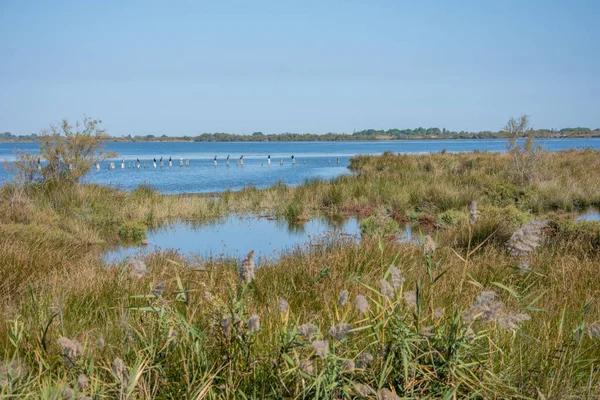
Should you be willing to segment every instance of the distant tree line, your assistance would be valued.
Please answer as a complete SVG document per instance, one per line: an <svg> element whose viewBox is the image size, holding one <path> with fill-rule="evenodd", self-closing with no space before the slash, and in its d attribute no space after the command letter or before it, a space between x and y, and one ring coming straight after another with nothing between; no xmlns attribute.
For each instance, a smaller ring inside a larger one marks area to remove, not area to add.
<svg viewBox="0 0 600 400"><path fill-rule="evenodd" d="M341 133L314 134L308 133L293 133L265 134L261 132L255 132L250 135L246 135L226 133L205 133L195 136L187 135L183 136L151 135L136 135L110 136L106 137L106 141L125 142L142 142L149 141L153 142L168 141L222 142L277 142L300 141L342 141L365 140L391 140L414 139L462 139L485 138L505 138L510 136L506 130L473 132L461 131L452 131L435 127L429 128L418 127L414 129L396 129L382 130L368 129L355 132L351 134ZM577 127L575 128L564 128L559 130L551 129L528 129L527 136L532 135L536 137L585 137L600 136L600 129L593 130L585 127ZM9 132L0 133L0 141L8 142L25 141L39 141L41 137L37 134L23 135L14 135Z"/></svg>

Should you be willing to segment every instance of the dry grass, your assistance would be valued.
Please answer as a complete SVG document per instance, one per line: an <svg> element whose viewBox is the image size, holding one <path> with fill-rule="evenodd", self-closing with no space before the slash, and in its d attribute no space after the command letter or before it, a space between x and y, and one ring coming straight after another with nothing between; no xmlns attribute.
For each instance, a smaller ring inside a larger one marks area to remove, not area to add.
<svg viewBox="0 0 600 400"><path fill-rule="evenodd" d="M585 332L600 319L598 272L600 239L599 223L572 223L564 214L576 207L598 203L598 153L589 151L544 154L544 170L526 188L512 182L505 155L493 154L365 157L352 161L358 177L306 184L295 189L279 185L263 191L251 189L214 199L198 196L162 196L145 187L129 194L95 186L0 188L0 282L3 322L0 328L0 344L4 360L0 367L0 394L20 398L59 398L68 384L75 390L78 374L88 375L91 385L79 394L103 398L342 398L383 396L385 389L407 398L598 398L600 394L600 343ZM356 242L349 240L328 241L285 254L281 259L256 271L255 279L247 285L238 280L238 259L191 260L173 252L154 253L145 259L149 272L141 278L132 277L124 266L105 266L97 255L107 244L136 239L136 232L175 219L203 222L234 212L266 211L296 218L316 212L346 212L381 208L398 218L417 219L428 213L442 223L434 235L438 249L426 256L419 245L400 244L378 234L378 230ZM510 255L505 242L520 225L541 214L551 219L541 246L528 255L530 271L519 271L519 259ZM484 290L493 290L504 304L503 319L469 322L461 318ZM298 336L298 325L312 323L320 328L314 340L329 340L329 353L322 357L315 355L311 341ZM380 296L378 280L390 279L388 268L393 263L407 281L395 290L393 301ZM84 353L70 366L56 341L62 336L81 342ZM346 339L336 340L328 334L329 328L344 322L354 327ZM502 330L509 316L524 313L531 317L516 329ZM354 299L359 294L367 297L370 309L364 316L353 309ZM475 199L479 204L480 216L472 226L468 220L468 205ZM116 357L123 359L128 375L120 378L112 369ZM259 332L250 333L244 325L253 314L260 318ZM226 337L221 330L223 316L231 316L231 334ZM348 304L340 307L338 296L344 290L350 291ZM360 366L363 351L373 354L373 362ZM150 295L159 282L166 282L161 296ZM288 300L289 312L279 312L279 298ZM404 301L415 291L416 308ZM349 360L356 364L353 373L348 370Z"/></svg>

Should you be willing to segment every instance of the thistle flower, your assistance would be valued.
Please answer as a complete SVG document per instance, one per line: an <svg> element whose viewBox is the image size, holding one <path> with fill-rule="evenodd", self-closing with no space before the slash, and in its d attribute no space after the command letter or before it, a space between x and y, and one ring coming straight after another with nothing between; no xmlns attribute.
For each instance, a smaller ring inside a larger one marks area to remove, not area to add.
<svg viewBox="0 0 600 400"><path fill-rule="evenodd" d="M363 352L358 355L356 364L358 368L365 369L374 359L373 355L367 352Z"/></svg>
<svg viewBox="0 0 600 400"><path fill-rule="evenodd" d="M118 356L113 362L112 366L112 370L121 384L121 386L126 386L127 384L126 366L122 359L121 360Z"/></svg>
<svg viewBox="0 0 600 400"><path fill-rule="evenodd" d="M477 206L477 202L476 201L472 201L469 207L469 221L472 226L475 223L479 217L480 213Z"/></svg>
<svg viewBox="0 0 600 400"><path fill-rule="evenodd" d="M88 377L84 374L80 374L77 379L77 384L80 391L84 391L88 389L89 387L89 381Z"/></svg>
<svg viewBox="0 0 600 400"><path fill-rule="evenodd" d="M314 370L312 361L309 359L304 359L300 361L299 366L302 371L308 375L312 375Z"/></svg>
<svg viewBox="0 0 600 400"><path fill-rule="evenodd" d="M341 340L347 336L350 332L349 331L353 329L353 326L350 324L342 322L339 323L333 326L328 330L328 334L337 340Z"/></svg>
<svg viewBox="0 0 600 400"><path fill-rule="evenodd" d="M162 281L155 286L152 292L153 295L157 297L162 296L163 293L166 285L166 281Z"/></svg>
<svg viewBox="0 0 600 400"><path fill-rule="evenodd" d="M599 340L600 340L600 323L596 322L594 322L587 327L586 331L589 336L594 339Z"/></svg>
<svg viewBox="0 0 600 400"><path fill-rule="evenodd" d="M145 263L141 260L135 259L133 259L128 262L127 267L128 267L130 271L130 275L137 278L141 278L142 277L149 272Z"/></svg>
<svg viewBox="0 0 600 400"><path fill-rule="evenodd" d="M417 307L417 296L416 291L413 290L404 292L403 297L405 303L408 308L412 311L416 311Z"/></svg>
<svg viewBox="0 0 600 400"><path fill-rule="evenodd" d="M436 243L430 235L426 235L423 241L423 243L422 250L424 255L428 255L434 253L437 247Z"/></svg>
<svg viewBox="0 0 600 400"><path fill-rule="evenodd" d="M260 318L258 315L254 314L249 319L247 323L247 327L249 332L252 333L259 331L260 327Z"/></svg>
<svg viewBox="0 0 600 400"><path fill-rule="evenodd" d="M251 250L246 256L241 263L238 268L238 272L239 278L242 282L246 283L250 283L254 279L255 275L255 271L254 256L254 250Z"/></svg>
<svg viewBox="0 0 600 400"><path fill-rule="evenodd" d="M300 333L303 337L307 339L311 339L313 335L314 336L318 329L314 324L310 323L307 324L299 325L298 329Z"/></svg>
<svg viewBox="0 0 600 400"><path fill-rule="evenodd" d="M504 304L501 302L493 302L483 308L483 312L480 319L484 322L492 322L497 321L500 317L504 308Z"/></svg>
<svg viewBox="0 0 600 400"><path fill-rule="evenodd" d="M344 307L347 303L349 295L349 294L348 290L342 290L342 292L340 292L338 299L338 307L340 308Z"/></svg>
<svg viewBox="0 0 600 400"><path fill-rule="evenodd" d="M361 295L357 295L355 301L355 308L360 314L364 314L368 311L369 305L369 304L365 296Z"/></svg>
<svg viewBox="0 0 600 400"><path fill-rule="evenodd" d="M395 293L393 288L386 280L382 279L378 281L381 289L381 294L391 300L393 300L395 296Z"/></svg>
<svg viewBox="0 0 600 400"><path fill-rule="evenodd" d="M497 295L495 291L484 291L476 298L475 305L485 305L490 303L495 300L496 295Z"/></svg>
<svg viewBox="0 0 600 400"><path fill-rule="evenodd" d="M399 288L404 284L405 280L405 279L402 275L399 269L392 265L389 269L391 278L391 286L395 289Z"/></svg>
<svg viewBox="0 0 600 400"><path fill-rule="evenodd" d="M400 400L400 397L386 388L383 388L377 395L377 400Z"/></svg>
<svg viewBox="0 0 600 400"><path fill-rule="evenodd" d="M354 374L356 366L355 362L352 360L346 360L345 362L344 360L343 366L344 372L351 374Z"/></svg>
<svg viewBox="0 0 600 400"><path fill-rule="evenodd" d="M547 225L545 221L532 220L515 232L507 242L507 246L512 256L523 256L528 254L537 248L542 243L542 229Z"/></svg>
<svg viewBox="0 0 600 400"><path fill-rule="evenodd" d="M287 300L283 298L279 298L278 305L278 306L280 313L284 314L288 312L289 308L289 304Z"/></svg>
<svg viewBox="0 0 600 400"><path fill-rule="evenodd" d="M507 330L515 331L520 328L520 324L532 318L528 314L520 313L510 312L503 315L498 318L498 324L502 329Z"/></svg>
<svg viewBox="0 0 600 400"><path fill-rule="evenodd" d="M57 342L61 347L63 355L66 357L69 364L74 365L77 358L81 355L82 351L82 347L80 343L75 339L70 339L66 337L60 337Z"/></svg>
<svg viewBox="0 0 600 400"><path fill-rule="evenodd" d="M326 340L320 340L316 341L312 341L312 347L315 352L316 356L323 357L328 354L329 348L329 342Z"/></svg>

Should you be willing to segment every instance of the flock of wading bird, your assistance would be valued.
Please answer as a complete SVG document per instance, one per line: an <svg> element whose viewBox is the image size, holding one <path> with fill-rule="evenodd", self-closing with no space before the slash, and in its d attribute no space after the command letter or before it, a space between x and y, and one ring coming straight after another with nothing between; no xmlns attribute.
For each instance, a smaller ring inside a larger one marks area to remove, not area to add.
<svg viewBox="0 0 600 400"><path fill-rule="evenodd" d="M135 162L131 161L126 163L125 159L122 159L121 164L121 169L150 168L144 159L141 161L138 157ZM165 162L162 156L158 161L154 157L152 167L155 168L159 167L161 168L165 167ZM190 167L190 158L183 159L181 156L179 162L179 167ZM244 167L244 155L241 155L236 161L236 166ZM116 169L114 162L108 162L108 169L112 170ZM173 161L171 157L168 158L168 168L173 167ZM229 167L230 163L230 156L228 155L225 160L226 167ZM213 163L215 167L218 165L217 156L215 155L213 159ZM293 154L291 157L291 164L296 165L296 159ZM268 155L267 160L267 165L271 166L271 155ZM95 166L97 170L101 169L100 163L96 161ZM279 163L280 167L284 165L284 159L280 158ZM340 164L340 159L338 156L335 164ZM41 168L40 162L38 159L38 167ZM331 157L327 162L331 165ZM306 164L306 159L304 159L302 164ZM264 165L262 161L260 165ZM71 164L68 168L72 168Z"/></svg>

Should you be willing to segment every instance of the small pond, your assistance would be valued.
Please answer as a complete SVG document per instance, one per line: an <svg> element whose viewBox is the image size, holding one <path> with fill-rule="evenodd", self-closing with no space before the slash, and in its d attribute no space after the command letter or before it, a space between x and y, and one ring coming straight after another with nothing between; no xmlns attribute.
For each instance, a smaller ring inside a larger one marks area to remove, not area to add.
<svg viewBox="0 0 600 400"><path fill-rule="evenodd" d="M575 219L575 221L600 221L600 210L596 209L589 209L578 215Z"/></svg>
<svg viewBox="0 0 600 400"><path fill-rule="evenodd" d="M165 250L174 249L185 255L192 254L206 258L223 256L239 258L243 257L251 250L255 251L257 260L278 258L281 253L325 236L350 235L358 239L361 233L359 220L355 217L344 219L336 219L314 218L304 223L290 223L285 220L280 220L254 216L238 216L234 215L213 223L198 225L182 222L168 225L147 233L148 246L136 246L122 247L110 250L106 253L104 258L107 263L118 262L128 257L147 254L159 249ZM410 240L410 230L403 234L406 239Z"/></svg>

